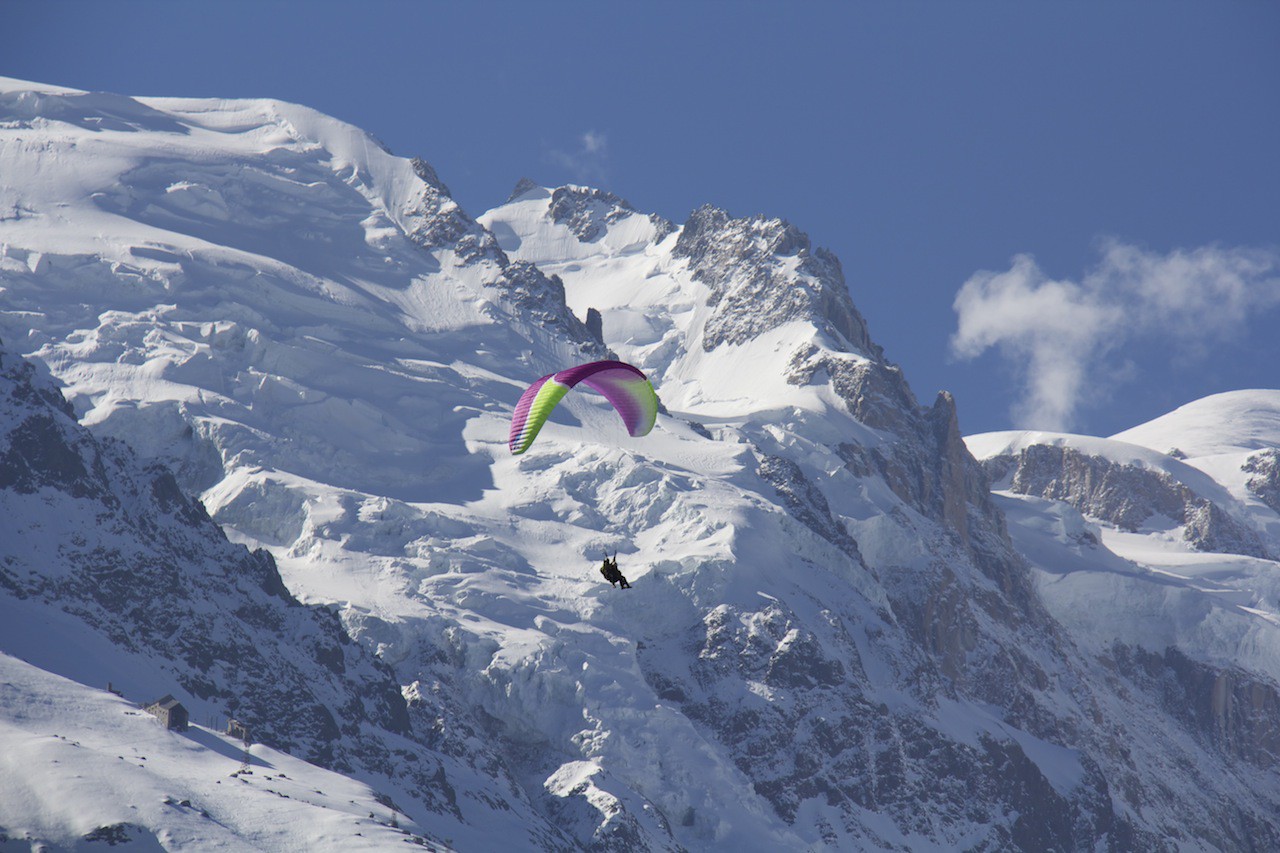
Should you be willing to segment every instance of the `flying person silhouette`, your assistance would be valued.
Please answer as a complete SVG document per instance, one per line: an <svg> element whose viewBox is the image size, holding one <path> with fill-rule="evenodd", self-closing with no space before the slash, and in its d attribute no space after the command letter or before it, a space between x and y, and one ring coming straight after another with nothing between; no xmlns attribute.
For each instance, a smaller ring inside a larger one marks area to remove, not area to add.
<svg viewBox="0 0 1280 853"><path fill-rule="evenodd" d="M606 554L600 569L602 576L609 581L612 586L624 589L630 588L630 585L617 566L616 553L612 559Z"/></svg>

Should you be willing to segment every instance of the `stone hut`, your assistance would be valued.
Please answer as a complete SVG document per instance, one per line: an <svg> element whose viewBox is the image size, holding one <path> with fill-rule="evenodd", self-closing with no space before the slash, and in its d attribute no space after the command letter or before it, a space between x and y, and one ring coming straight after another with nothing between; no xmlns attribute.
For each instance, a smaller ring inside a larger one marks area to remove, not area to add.
<svg viewBox="0 0 1280 853"><path fill-rule="evenodd" d="M188 727L188 713L185 707L171 695L167 694L144 707L145 711L158 718L168 730L177 731L185 731Z"/></svg>

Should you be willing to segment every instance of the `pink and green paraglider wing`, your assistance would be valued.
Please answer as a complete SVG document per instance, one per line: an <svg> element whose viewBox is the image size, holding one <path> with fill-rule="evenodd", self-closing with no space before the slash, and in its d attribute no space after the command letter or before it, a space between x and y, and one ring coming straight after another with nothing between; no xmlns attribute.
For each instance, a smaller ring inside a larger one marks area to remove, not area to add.
<svg viewBox="0 0 1280 853"><path fill-rule="evenodd" d="M628 364L617 361L598 361L574 367L541 377L525 391L518 402L513 416L509 440L509 449L514 454L524 453L531 445L547 418L563 396L577 384L582 383L604 395L619 413L631 437L647 435L655 423L658 407L658 400L651 384L643 372Z"/></svg>

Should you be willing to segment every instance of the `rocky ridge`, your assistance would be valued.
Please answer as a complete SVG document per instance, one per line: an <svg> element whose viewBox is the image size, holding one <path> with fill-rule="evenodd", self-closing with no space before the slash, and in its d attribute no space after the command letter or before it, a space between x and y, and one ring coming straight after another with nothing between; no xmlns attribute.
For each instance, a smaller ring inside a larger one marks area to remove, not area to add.
<svg viewBox="0 0 1280 853"><path fill-rule="evenodd" d="M1280 450L1270 449L1251 455L1242 466L1242 470L1249 475L1246 483L1248 490L1266 505L1280 514Z"/></svg>
<svg viewBox="0 0 1280 853"><path fill-rule="evenodd" d="M609 226L624 218L634 215L638 212L626 201L613 193L589 187L565 186L552 191L549 213L554 222L566 225L583 242L592 242L608 230ZM655 240L660 241L675 230L675 225L654 213L647 216L654 227ZM512 198L521 194L519 184ZM526 186L526 191L537 186L531 183Z"/></svg>
<svg viewBox="0 0 1280 853"><path fill-rule="evenodd" d="M1032 444L1013 456L994 456L982 462L992 480L1016 493L1063 501L1085 514L1133 533L1154 517L1162 517L1184 526L1183 538L1197 551L1241 554L1270 559L1270 555L1257 533L1236 521L1227 510L1200 495L1165 472L1119 463L1068 447Z"/></svg>
<svg viewBox="0 0 1280 853"><path fill-rule="evenodd" d="M855 350L877 357L881 350L870 341L865 322L852 303L838 259L827 250L813 247L807 235L785 220L764 217L732 218L726 211L707 205L695 211L681 228L673 255L688 260L694 278L710 287L710 304L716 309L706 323L702 346L709 351L723 344L744 343L790 320L818 321L822 330L836 333Z"/></svg>

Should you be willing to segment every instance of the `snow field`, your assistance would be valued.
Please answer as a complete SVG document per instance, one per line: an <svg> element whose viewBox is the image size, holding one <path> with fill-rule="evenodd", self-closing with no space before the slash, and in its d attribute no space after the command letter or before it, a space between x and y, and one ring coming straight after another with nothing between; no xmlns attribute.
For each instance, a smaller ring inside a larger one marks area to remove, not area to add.
<svg viewBox="0 0 1280 853"><path fill-rule="evenodd" d="M407 818L382 804L373 789L258 744L249 749L249 771L240 772L245 755L243 743L195 724L185 733L165 731L157 720L126 700L46 672L8 654L0 653L0 765L0 829L11 839L50 843L69 849L92 831L121 824L132 825L133 849L252 849L264 851L325 850L375 850L405 843L417 827Z"/></svg>

